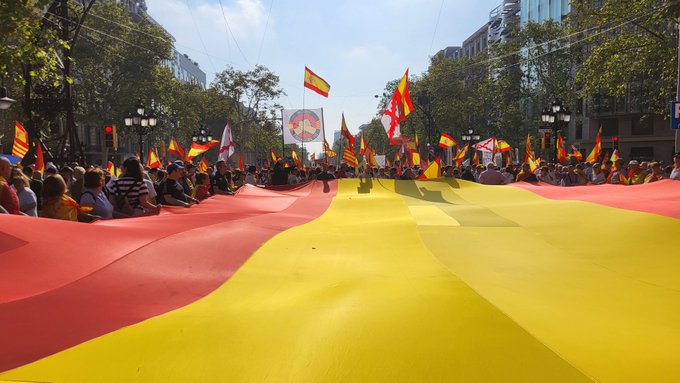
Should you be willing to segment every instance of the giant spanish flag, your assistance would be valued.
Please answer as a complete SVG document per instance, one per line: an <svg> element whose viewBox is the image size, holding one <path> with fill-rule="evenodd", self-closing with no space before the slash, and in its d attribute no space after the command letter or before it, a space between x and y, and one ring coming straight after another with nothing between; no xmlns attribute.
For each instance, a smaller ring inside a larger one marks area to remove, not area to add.
<svg viewBox="0 0 680 383"><path fill-rule="evenodd" d="M677 180L624 187L613 185L564 187L520 183L509 186L488 186L452 179L405 181L369 178L322 181L272 189L243 187L233 196L214 196L190 208L164 207L159 215L87 224L0 214L0 381L29 382L674 382L680 374L680 257L676 256L680 216L680 193ZM602 241L602 222L615 222L619 239ZM575 247L572 233L577 231L581 245ZM56 247L53 238L67 238Z"/></svg>

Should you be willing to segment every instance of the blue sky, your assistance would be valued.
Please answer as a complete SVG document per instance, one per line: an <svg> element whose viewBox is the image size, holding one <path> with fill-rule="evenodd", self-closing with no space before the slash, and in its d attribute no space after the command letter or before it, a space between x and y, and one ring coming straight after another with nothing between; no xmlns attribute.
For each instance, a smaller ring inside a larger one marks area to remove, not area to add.
<svg viewBox="0 0 680 383"><path fill-rule="evenodd" d="M307 89L304 94L305 108L323 107L327 139L331 142L333 131L339 130L342 111L351 131L356 133L361 124L369 122L376 114L378 100L373 96L381 93L388 81L401 77L408 67L411 74L421 74L427 69L429 57L444 47L459 45L488 20L489 13L501 0L363 0L326 1L316 0L221 0L222 8L218 0L147 0L149 14L176 38L176 48L198 62L211 82L215 73L229 65L242 70L249 70L257 63L264 65L281 77L281 86L287 94L278 102L286 108L301 108L303 101L303 74L305 65L331 84L330 98L324 98Z"/></svg>

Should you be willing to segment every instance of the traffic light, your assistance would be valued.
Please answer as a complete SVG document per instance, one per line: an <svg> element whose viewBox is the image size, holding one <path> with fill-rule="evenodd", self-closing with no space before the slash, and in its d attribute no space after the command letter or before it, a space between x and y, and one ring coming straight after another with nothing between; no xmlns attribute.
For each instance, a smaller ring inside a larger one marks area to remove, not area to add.
<svg viewBox="0 0 680 383"><path fill-rule="evenodd" d="M105 146L110 149L117 149L117 141L116 126L114 125L106 125L104 128L104 138Z"/></svg>
<svg viewBox="0 0 680 383"><path fill-rule="evenodd" d="M613 136L613 145L616 150L618 147L619 140L619 136Z"/></svg>
<svg viewBox="0 0 680 383"><path fill-rule="evenodd" d="M550 132L546 132L545 134L544 132L544 137L547 142L550 142L551 138L551 134Z"/></svg>

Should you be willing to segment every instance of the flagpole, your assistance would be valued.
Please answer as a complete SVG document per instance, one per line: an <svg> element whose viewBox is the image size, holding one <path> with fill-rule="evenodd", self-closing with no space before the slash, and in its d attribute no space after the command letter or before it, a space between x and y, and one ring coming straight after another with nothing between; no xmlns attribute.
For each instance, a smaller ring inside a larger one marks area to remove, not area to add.
<svg viewBox="0 0 680 383"><path fill-rule="evenodd" d="M281 125L282 133L282 154L284 159L285 157L285 145L284 130L283 111L282 109L281 111L281 121L282 127Z"/></svg>
<svg viewBox="0 0 680 383"><path fill-rule="evenodd" d="M306 86L303 86L303 90L302 107L303 117L305 114L305 102ZM303 125L302 138L301 152L304 157L305 150L304 139L305 130L304 129L304 125ZM304 124L304 117L303 119L303 124ZM306 65L305 63L305 68L307 68Z"/></svg>

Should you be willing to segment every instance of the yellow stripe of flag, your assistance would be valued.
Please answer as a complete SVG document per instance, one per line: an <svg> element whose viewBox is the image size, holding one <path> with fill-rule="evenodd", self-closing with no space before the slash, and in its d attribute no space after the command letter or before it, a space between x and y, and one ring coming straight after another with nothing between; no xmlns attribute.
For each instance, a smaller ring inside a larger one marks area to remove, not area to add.
<svg viewBox="0 0 680 383"><path fill-rule="evenodd" d="M330 85L323 79L310 70L305 66L304 83L305 87L312 90L321 95L327 98L330 90Z"/></svg>

